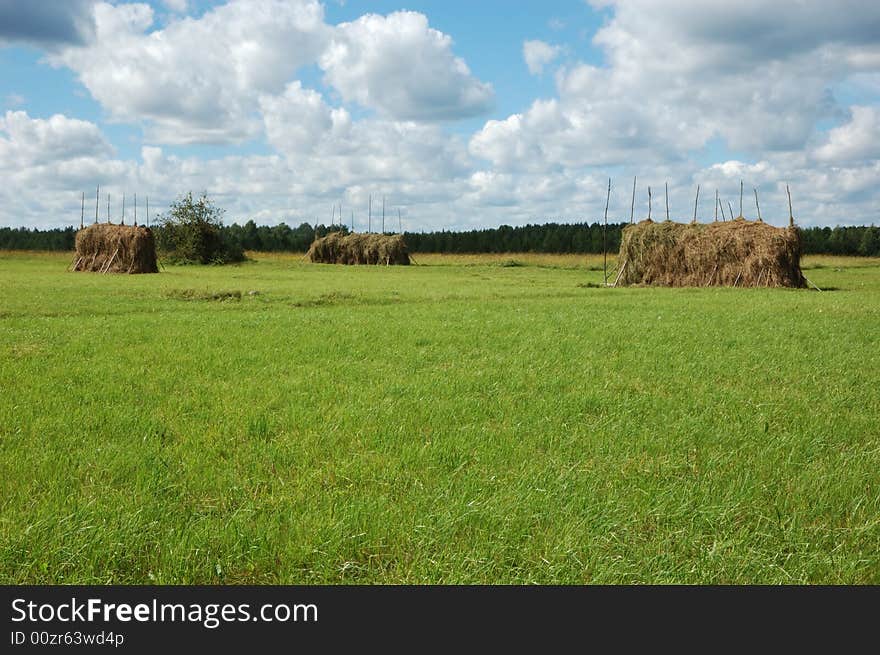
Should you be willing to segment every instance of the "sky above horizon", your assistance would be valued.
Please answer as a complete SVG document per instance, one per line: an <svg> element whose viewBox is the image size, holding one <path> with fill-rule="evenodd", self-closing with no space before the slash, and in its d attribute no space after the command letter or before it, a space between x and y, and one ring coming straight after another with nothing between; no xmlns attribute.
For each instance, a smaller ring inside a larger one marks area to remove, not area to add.
<svg viewBox="0 0 880 655"><path fill-rule="evenodd" d="M796 219L802 226L880 224L880 3L849 0L716 1L712 0L546 0L542 2L478 1L155 0L150 2L0 0L0 226L59 227L79 224L82 192L86 198L86 220L95 218L95 186L101 185L99 216L118 222L124 192L129 222L133 195L150 198L151 215L163 211L180 194L205 192L226 211L225 222L330 223L340 204L344 222L365 230L370 196L376 219L384 196L388 214L401 214L405 230L447 229L601 220L609 177L613 179L608 220L629 221L636 175L635 219L646 217L651 186L654 218L665 218L665 184L673 220L691 220L699 184L699 220L713 220L717 189L725 213L739 214L740 180L745 187L743 214L754 219L756 187L764 220L780 226L788 222L786 184L790 185Z"/></svg>

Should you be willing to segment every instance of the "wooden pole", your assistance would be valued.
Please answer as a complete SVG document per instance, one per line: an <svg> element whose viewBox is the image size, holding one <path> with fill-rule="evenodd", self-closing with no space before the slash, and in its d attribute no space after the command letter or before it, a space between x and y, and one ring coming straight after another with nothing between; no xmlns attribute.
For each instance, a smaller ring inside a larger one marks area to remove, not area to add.
<svg viewBox="0 0 880 655"><path fill-rule="evenodd" d="M648 219L650 222L651 218L651 187L648 187Z"/></svg>
<svg viewBox="0 0 880 655"><path fill-rule="evenodd" d="M718 206L719 204L721 210L722 220L725 221L726 219L723 205L725 204L721 201L720 200L720 196L718 200ZM731 218L732 220L732 215Z"/></svg>
<svg viewBox="0 0 880 655"><path fill-rule="evenodd" d="M692 223L696 223L697 219L698 198L699 198L700 185L698 184L696 193L694 211L693 219Z"/></svg>
<svg viewBox="0 0 880 655"><path fill-rule="evenodd" d="M788 201L790 214L790 219L789 226L793 228L794 224L791 197L789 186L787 183L786 188L788 197Z"/></svg>
<svg viewBox="0 0 880 655"><path fill-rule="evenodd" d="M718 215L718 211L719 197L718 189L716 189L716 201L714 211L714 221L717 222Z"/></svg>
<svg viewBox="0 0 880 655"><path fill-rule="evenodd" d="M122 223L124 224L125 203L125 193L123 193L122 204L122 211L121 215Z"/></svg>
<svg viewBox="0 0 880 655"><path fill-rule="evenodd" d="M96 190L96 202L95 219L95 223L98 223L98 215L99 193L99 184Z"/></svg>
<svg viewBox="0 0 880 655"><path fill-rule="evenodd" d="M611 178L609 178L606 197L606 202L604 214L603 237L603 282L606 286L608 277L607 274L607 217L610 198L611 182Z"/></svg>
<svg viewBox="0 0 880 655"><path fill-rule="evenodd" d="M335 211L336 207L334 203L332 206L331 204L331 227L334 225L335 221Z"/></svg>
<svg viewBox="0 0 880 655"><path fill-rule="evenodd" d="M632 196L631 215L630 220L631 225L634 219L634 208L636 188L636 176L634 176Z"/></svg>
<svg viewBox="0 0 880 655"><path fill-rule="evenodd" d="M754 188L754 191L756 203L756 208L759 222L763 220L762 219L759 205L758 198L757 190L758 189Z"/></svg>
<svg viewBox="0 0 880 655"><path fill-rule="evenodd" d="M740 207L739 205L740 211L739 216L743 217L744 216L743 211L743 182L741 179L740 205Z"/></svg>
<svg viewBox="0 0 880 655"><path fill-rule="evenodd" d="M84 228L83 222L86 218L86 193L87 192L83 191L82 203L82 207L80 207L79 212L79 230Z"/></svg>
<svg viewBox="0 0 880 655"><path fill-rule="evenodd" d="M732 218L730 219L733 220L733 213L732 206L729 200L728 201L728 205L730 214Z"/></svg>
<svg viewBox="0 0 880 655"><path fill-rule="evenodd" d="M669 221L670 219L669 213L668 192L668 182L665 182L665 192L666 214L666 220Z"/></svg>

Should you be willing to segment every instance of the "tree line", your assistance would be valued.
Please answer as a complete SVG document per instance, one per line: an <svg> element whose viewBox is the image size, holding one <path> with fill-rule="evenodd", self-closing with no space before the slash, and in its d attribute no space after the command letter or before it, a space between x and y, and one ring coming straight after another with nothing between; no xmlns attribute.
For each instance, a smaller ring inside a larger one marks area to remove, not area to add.
<svg viewBox="0 0 880 655"><path fill-rule="evenodd" d="M603 225L597 222L567 224L551 222L514 227L505 225L499 227L459 231L405 232L405 239L411 252L472 253L528 252L585 254L603 252ZM218 227L223 241L246 250L262 252L305 252L314 239L335 230L349 231L346 226L313 226L304 222L295 228L283 223L273 226L257 226L252 219L241 225L235 223ZM880 256L880 226L810 227L801 229L804 254L818 254ZM2 227L0 231L0 250L41 250L58 251L73 250L76 229L72 227L48 229ZM621 232L626 223L608 224L605 234L605 247L609 253L619 251ZM162 227L156 227L158 242L163 242Z"/></svg>

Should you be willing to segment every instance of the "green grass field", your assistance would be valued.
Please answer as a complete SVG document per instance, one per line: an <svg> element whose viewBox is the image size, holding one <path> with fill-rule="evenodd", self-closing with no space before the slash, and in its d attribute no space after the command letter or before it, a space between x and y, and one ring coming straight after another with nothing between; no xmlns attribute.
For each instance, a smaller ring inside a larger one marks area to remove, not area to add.
<svg viewBox="0 0 880 655"><path fill-rule="evenodd" d="M254 255L255 261L232 267L169 267L159 275L119 276L65 272L69 254L0 253L0 583L880 583L880 260L809 258L804 272L826 292L754 289L609 289L590 286L601 281L601 258L510 255L498 257L418 256L414 267L344 267L302 264L299 256Z"/></svg>

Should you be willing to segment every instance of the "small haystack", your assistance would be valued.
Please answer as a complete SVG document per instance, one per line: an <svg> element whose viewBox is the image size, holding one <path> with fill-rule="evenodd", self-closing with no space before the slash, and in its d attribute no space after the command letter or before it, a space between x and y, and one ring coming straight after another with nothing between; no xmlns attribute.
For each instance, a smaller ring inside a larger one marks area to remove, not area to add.
<svg viewBox="0 0 880 655"><path fill-rule="evenodd" d="M402 235L369 234L355 233L344 235L339 232L332 232L326 236L315 240L312 244L307 254L311 262L356 265L363 264L410 265L410 258Z"/></svg>
<svg viewBox="0 0 880 655"><path fill-rule="evenodd" d="M72 270L83 271L125 273L158 273L155 242L152 231L146 227L142 227L96 223L77 231L75 239L76 258Z"/></svg>
<svg viewBox="0 0 880 655"><path fill-rule="evenodd" d="M741 217L731 221L706 224L644 221L624 228L619 256L621 268L617 285L650 285L675 287L698 286L805 287L806 282L800 268L801 242L797 227L777 228L760 221L748 221Z"/></svg>

